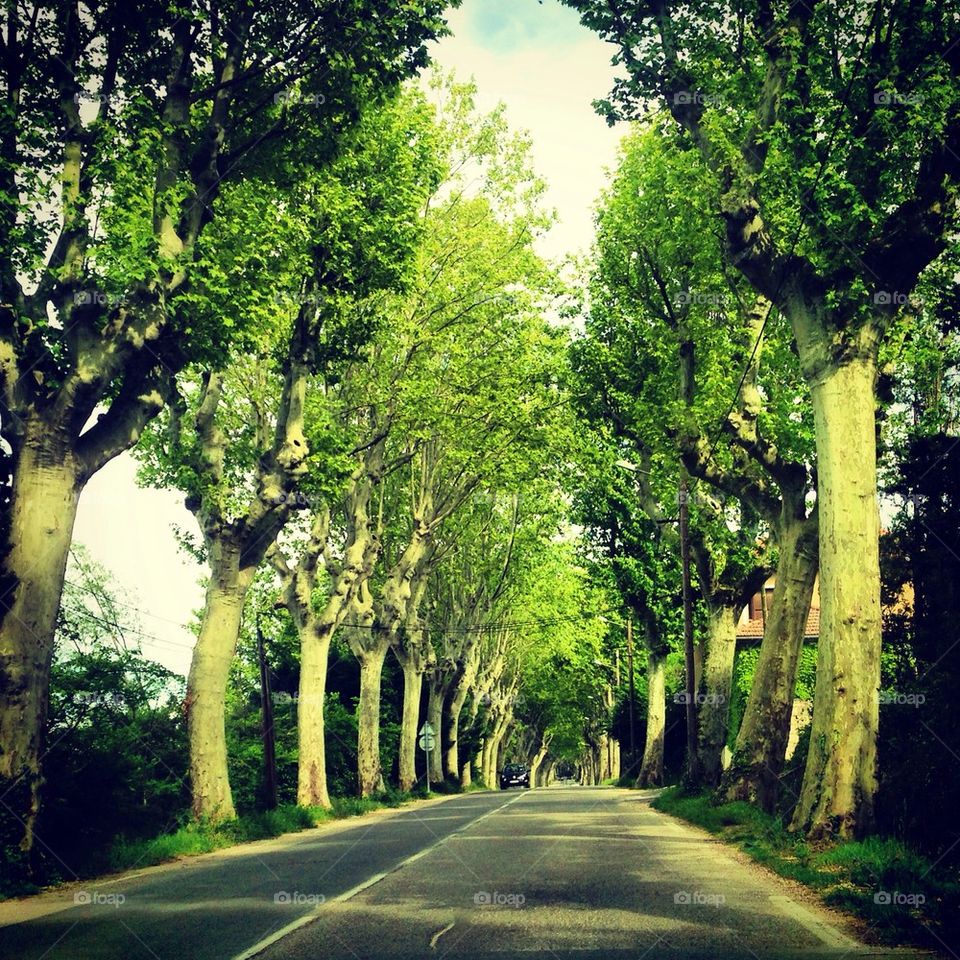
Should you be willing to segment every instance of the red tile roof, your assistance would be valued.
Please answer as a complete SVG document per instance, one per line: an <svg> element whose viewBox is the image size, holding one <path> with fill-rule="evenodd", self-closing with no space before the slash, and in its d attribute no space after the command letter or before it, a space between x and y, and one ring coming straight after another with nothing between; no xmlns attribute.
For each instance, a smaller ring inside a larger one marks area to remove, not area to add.
<svg viewBox="0 0 960 960"><path fill-rule="evenodd" d="M737 640L760 640L763 636L763 622L760 618L743 620L737 627ZM814 607L809 611L805 632L805 639L810 640L818 639L820 630L820 611L819 607Z"/></svg>

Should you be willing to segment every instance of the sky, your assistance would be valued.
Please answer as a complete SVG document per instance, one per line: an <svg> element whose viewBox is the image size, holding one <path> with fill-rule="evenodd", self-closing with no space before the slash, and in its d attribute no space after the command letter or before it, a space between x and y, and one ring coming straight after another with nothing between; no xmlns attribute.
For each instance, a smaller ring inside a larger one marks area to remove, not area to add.
<svg viewBox="0 0 960 960"><path fill-rule="evenodd" d="M613 166L622 129L611 129L593 110L591 100L607 95L612 83L611 49L580 25L576 13L555 0L468 0L449 17L453 34L434 46L433 59L445 70L453 69L461 80L473 76L478 86L477 106L485 112L503 101L510 126L530 132L535 169L549 183L547 202L558 212L558 224L539 242L542 255L558 259L588 249L592 238L592 209L605 181L605 170ZM138 610L143 654L184 675L188 671L194 636L184 626L203 605L203 569L179 549L173 527L196 531L195 521L182 505L182 494L136 487L136 461L128 453L117 458L91 479L81 497L74 538L111 572L126 602Z"/></svg>

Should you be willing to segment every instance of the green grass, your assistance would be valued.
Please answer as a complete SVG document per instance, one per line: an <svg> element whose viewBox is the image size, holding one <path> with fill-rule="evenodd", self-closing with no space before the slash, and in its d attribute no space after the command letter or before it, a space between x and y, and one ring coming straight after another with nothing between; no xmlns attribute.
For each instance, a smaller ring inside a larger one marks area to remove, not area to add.
<svg viewBox="0 0 960 960"><path fill-rule="evenodd" d="M145 840L127 841L120 839L113 846L110 857L110 870L122 870L158 864L183 856L194 856L239 844L312 828L323 822L360 816L379 809L394 808L423 797L424 793L407 793L390 789L376 797L370 798L345 797L332 799L332 811L321 807L305 808L288 804L273 810L242 815L233 820L215 824L192 821L173 832Z"/></svg>
<svg viewBox="0 0 960 960"><path fill-rule="evenodd" d="M654 808L699 826L733 844L776 873L818 890L826 903L848 911L868 921L871 927L885 943L912 941L934 947L938 938L943 942L955 942L960 932L960 884L958 878L941 874L927 860L895 839L877 837L812 846L801 837L789 832L779 818L773 817L746 803L715 804L710 794L686 795L678 788L665 789L653 802Z"/></svg>

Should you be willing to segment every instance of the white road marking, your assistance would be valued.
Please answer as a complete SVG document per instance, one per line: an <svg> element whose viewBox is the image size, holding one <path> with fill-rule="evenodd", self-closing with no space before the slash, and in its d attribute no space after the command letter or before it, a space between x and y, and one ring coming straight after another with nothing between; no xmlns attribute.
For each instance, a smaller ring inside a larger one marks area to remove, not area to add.
<svg viewBox="0 0 960 960"><path fill-rule="evenodd" d="M452 838L457 836L466 829L505 809L528 794L520 793L512 799L488 811L479 817L470 821L461 828L443 837L430 846L419 851L397 864L389 870L375 875L346 891L320 904L311 912L293 921L271 935L259 941L246 950L234 956L230 960L250 960L255 957L280 940L316 919L329 903L343 903L379 882L392 873L396 872L432 852Z"/></svg>
<svg viewBox="0 0 960 960"><path fill-rule="evenodd" d="M826 945L830 947L854 953L864 951L864 946L846 935L831 925L821 920L803 906L788 896L778 895L770 895L769 901L778 906L784 913Z"/></svg>
<svg viewBox="0 0 960 960"><path fill-rule="evenodd" d="M441 937L455 927L455 922L452 922L435 934L433 936L430 941L430 948L435 950L437 943Z"/></svg>

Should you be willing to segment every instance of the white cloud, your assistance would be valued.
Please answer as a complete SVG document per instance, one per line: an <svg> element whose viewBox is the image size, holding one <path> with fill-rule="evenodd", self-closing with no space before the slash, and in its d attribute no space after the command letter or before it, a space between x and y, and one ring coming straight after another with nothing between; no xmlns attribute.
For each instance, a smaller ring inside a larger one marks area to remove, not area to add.
<svg viewBox="0 0 960 960"><path fill-rule="evenodd" d="M625 127L610 128L593 109L592 100L608 95L615 74L609 63L611 49L584 28L564 33L565 42L538 44L536 33L530 39L532 45L511 43L508 48L493 47L477 32L468 7L455 12L450 19L453 35L442 40L435 49L434 58L444 69L454 69L461 79L473 75L478 85L478 107L486 111L503 101L511 126L531 133L536 170L549 184L548 201L559 213L559 222L541 244L541 253L556 258L588 248L593 234L592 209L605 180L604 170L614 165L617 147ZM572 12L563 10L556 15L568 15Z"/></svg>

